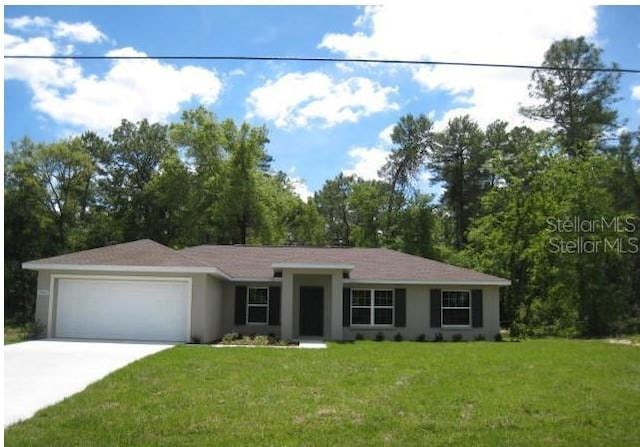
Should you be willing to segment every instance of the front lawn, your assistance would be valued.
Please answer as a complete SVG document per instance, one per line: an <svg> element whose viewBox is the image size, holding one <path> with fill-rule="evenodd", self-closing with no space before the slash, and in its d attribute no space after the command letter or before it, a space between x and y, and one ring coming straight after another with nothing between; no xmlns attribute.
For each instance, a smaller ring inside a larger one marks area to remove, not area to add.
<svg viewBox="0 0 640 447"><path fill-rule="evenodd" d="M217 349L206 346L179 346L142 360L111 375L68 400L39 412L34 418L5 430L6 445L307 445L311 446L344 445L543 445L610 446L639 445L640 430L640 348L591 341L539 340L516 343L475 342L471 343L359 342L352 344L333 344L326 350L253 348Z"/></svg>

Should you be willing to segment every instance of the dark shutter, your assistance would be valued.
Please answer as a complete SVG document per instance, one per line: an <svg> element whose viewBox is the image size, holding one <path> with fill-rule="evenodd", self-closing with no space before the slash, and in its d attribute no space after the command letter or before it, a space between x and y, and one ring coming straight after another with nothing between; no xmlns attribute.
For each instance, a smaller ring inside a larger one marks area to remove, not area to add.
<svg viewBox="0 0 640 447"><path fill-rule="evenodd" d="M246 325L246 308L247 290L247 286L236 286L235 293L235 325Z"/></svg>
<svg viewBox="0 0 640 447"><path fill-rule="evenodd" d="M281 287L269 287L269 307L268 324L275 326L280 325L280 303Z"/></svg>
<svg viewBox="0 0 640 447"><path fill-rule="evenodd" d="M350 298L351 292L350 294L351 289L349 288L343 288L343 327L347 327L350 326Z"/></svg>
<svg viewBox="0 0 640 447"><path fill-rule="evenodd" d="M472 292L472 327L478 328L483 326L483 293L481 289L473 289Z"/></svg>
<svg viewBox="0 0 640 447"><path fill-rule="evenodd" d="M441 327L441 289L430 289L430 327Z"/></svg>
<svg viewBox="0 0 640 447"><path fill-rule="evenodd" d="M395 289L395 299L394 303L395 309L395 327L406 327L406 289Z"/></svg>

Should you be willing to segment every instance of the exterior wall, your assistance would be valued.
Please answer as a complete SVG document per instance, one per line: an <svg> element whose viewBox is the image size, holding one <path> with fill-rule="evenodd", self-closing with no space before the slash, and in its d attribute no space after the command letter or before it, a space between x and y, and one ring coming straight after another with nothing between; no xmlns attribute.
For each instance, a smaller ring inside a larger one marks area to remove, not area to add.
<svg viewBox="0 0 640 447"><path fill-rule="evenodd" d="M344 340L354 340L357 334L361 334L368 339L373 339L379 332L383 333L386 340L391 339L399 332L405 340L415 340L419 335L425 334L427 340L435 338L436 333L441 333L446 340L451 339L454 334L461 334L465 340L471 340L478 335L483 335L487 340L491 340L499 331L499 286L445 286L417 285L361 284L349 283L344 286L351 288L387 289L406 288L406 327L385 327L373 326L365 327L361 326L344 328ZM460 290L483 289L483 328L448 328L444 327L436 328L430 328L430 289L456 289Z"/></svg>
<svg viewBox="0 0 640 447"><path fill-rule="evenodd" d="M105 276L159 277L191 278L192 282L191 325L191 336L199 338L203 343L220 337L222 312L221 311L221 281L215 278L205 274L155 273L142 273L112 272L68 271L38 271L38 294L36 300L35 320L43 329L43 334L47 334L47 328L49 308L49 297L52 275ZM52 332L55 337L56 303L57 291L54 289L53 299Z"/></svg>
<svg viewBox="0 0 640 447"><path fill-rule="evenodd" d="M235 325L235 286L258 287L281 287L281 282L248 282L244 283L240 282L234 283L224 281L222 285L222 334L233 332L237 332L246 335L252 334L265 335L273 334L277 337L280 337L281 331L281 326L276 326L263 324Z"/></svg>
<svg viewBox="0 0 640 447"><path fill-rule="evenodd" d="M221 281L209 275L203 274L191 275L192 279L192 302L191 329L192 337L196 338L205 343L221 338L222 302Z"/></svg>
<svg viewBox="0 0 640 447"><path fill-rule="evenodd" d="M433 339L436 333L440 333L448 340L455 334L461 334L464 339L471 339L480 334L491 340L499 330L499 286L473 286L459 287L445 286L369 284L346 283L343 287L356 288L406 288L406 327L341 327L342 318L332 318L332 294L333 286L331 273L325 272L321 274L309 274L299 273L293 274L292 313L292 338L297 338L299 334L300 286L318 286L324 289L324 338L352 340L360 333L366 338L374 338L378 332L382 332L387 340L399 333L407 340L412 340L423 334L429 339ZM239 332L243 334L273 334L281 337L281 326L257 325L234 325L235 285L266 287L283 285L281 281L235 283L223 281L206 274L176 274L138 273L129 275L125 272L120 273L55 271L39 271L38 276L38 295L36 301L35 319L43 328L46 335L49 307L49 293L52 274L65 274L113 276L136 276L191 277L192 283L191 335L206 343L220 338L227 332ZM432 289L483 289L483 328L430 328L430 291ZM332 328L332 319L334 324L339 321L340 327ZM53 304L54 313L52 321L55 325L55 303ZM338 297L341 312L342 296ZM285 296L284 289L281 296L283 300Z"/></svg>

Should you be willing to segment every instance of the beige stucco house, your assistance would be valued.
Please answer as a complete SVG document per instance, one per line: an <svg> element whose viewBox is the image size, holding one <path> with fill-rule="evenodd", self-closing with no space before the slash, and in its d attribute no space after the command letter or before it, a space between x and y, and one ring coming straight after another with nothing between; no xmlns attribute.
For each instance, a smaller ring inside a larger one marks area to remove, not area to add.
<svg viewBox="0 0 640 447"><path fill-rule="evenodd" d="M413 339L423 333L428 339L440 332L446 339L458 333L468 340L480 334L490 339L499 331L499 288L510 284L508 280L387 249L369 248L331 248L204 245L175 250L150 240L140 240L24 263L24 268L38 271L36 319L45 329L48 337L192 342L209 342L233 331L245 334L273 334L285 339L312 337L330 340L352 340L358 333L369 339L381 331L388 339L399 333L406 339Z"/></svg>

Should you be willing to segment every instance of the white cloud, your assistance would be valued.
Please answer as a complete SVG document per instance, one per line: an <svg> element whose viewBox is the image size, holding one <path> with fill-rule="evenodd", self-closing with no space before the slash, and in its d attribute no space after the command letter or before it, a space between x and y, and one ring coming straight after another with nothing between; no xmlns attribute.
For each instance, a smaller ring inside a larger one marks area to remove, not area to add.
<svg viewBox="0 0 640 447"><path fill-rule="evenodd" d="M63 21L54 22L49 17L32 16L21 16L21 17L5 19L6 27L21 31L38 30L49 33L55 38L72 40L85 43L92 43L99 42L106 39L106 35L99 30L93 23L87 21L83 22L70 23Z"/></svg>
<svg viewBox="0 0 640 447"><path fill-rule="evenodd" d="M390 145L392 144L391 135L396 124L395 123L389 125L382 130L378 135L378 136L382 142L383 141L386 145Z"/></svg>
<svg viewBox="0 0 640 447"><path fill-rule="evenodd" d="M376 180L380 178L378 172L385 164L390 153L388 150L378 147L367 148L365 147L357 147L350 150L348 153L351 158L355 160L354 167L343 171L347 175L356 175L366 180Z"/></svg>
<svg viewBox="0 0 640 447"><path fill-rule="evenodd" d="M294 192L305 202L309 200L309 198L313 196L313 193L304 182L301 178L297 177L290 177L290 180L293 186Z"/></svg>
<svg viewBox="0 0 640 447"><path fill-rule="evenodd" d="M388 4L382 7L367 7L354 24L356 32L352 34L326 34L319 46L353 58L380 58L413 59L493 63L538 64L542 61L544 53L553 41L565 37L594 36L596 31L596 7L586 2L572 1L549 3L541 2L525 4L517 2L425 2L418 4ZM415 80L429 90L444 90L456 96L460 106L445 114L444 121L456 114L469 113L484 124L499 118L520 123L523 119L517 112L519 104L528 102L527 89L531 73L526 70L517 70L437 66L413 69Z"/></svg>
<svg viewBox="0 0 640 447"><path fill-rule="evenodd" d="M56 23L54 30L54 36L60 38L67 38L85 43L92 43L101 41L106 39L106 36L95 26L91 22L69 23L62 21Z"/></svg>
<svg viewBox="0 0 640 447"><path fill-rule="evenodd" d="M5 22L9 28L20 30L24 30L28 28L39 28L48 27L52 25L52 20L46 17L33 16L35 17L25 16L13 18L6 18Z"/></svg>
<svg viewBox="0 0 640 447"><path fill-rule="evenodd" d="M35 93L47 89L57 89L69 87L81 78L81 68L71 60L56 61L43 59L23 60L5 59L5 80L20 80L26 82ZM11 55L28 54L46 56L56 54L56 44L45 37L35 37L26 39L10 34L4 34L5 55Z"/></svg>
<svg viewBox="0 0 640 447"><path fill-rule="evenodd" d="M124 118L135 121L145 118L162 122L179 111L183 104L195 99L206 105L215 102L221 89L221 83L215 72L196 66L177 67L154 60L116 60L103 75L85 75L80 65L73 61L31 60L5 60L5 79L13 79L25 82L33 92L32 106L36 110L67 126L98 131L109 131ZM56 44L43 36L27 39L5 34L5 54L33 54L50 55L57 51ZM106 53L110 55L145 55L131 48L122 48Z"/></svg>
<svg viewBox="0 0 640 447"><path fill-rule="evenodd" d="M640 101L640 85L635 85L637 86L632 87L632 98L636 99L636 100ZM638 109L639 114L640 113L640 109Z"/></svg>
<svg viewBox="0 0 640 447"><path fill-rule="evenodd" d="M319 72L297 73L287 73L275 80L269 80L262 86L252 91L247 101L249 107L248 118L256 117L274 122L276 126L284 128L303 127L316 123L323 127L328 127L347 122L356 123L361 117L388 110L398 109L398 105L390 100L390 96L396 92L395 88L382 86L376 82L364 77L352 77L342 81L336 81L325 74Z"/></svg>
<svg viewBox="0 0 640 447"><path fill-rule="evenodd" d="M245 74L246 74L244 70L239 68L238 68L231 70L229 73L230 76L245 76Z"/></svg>

